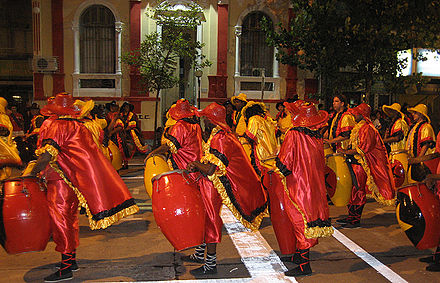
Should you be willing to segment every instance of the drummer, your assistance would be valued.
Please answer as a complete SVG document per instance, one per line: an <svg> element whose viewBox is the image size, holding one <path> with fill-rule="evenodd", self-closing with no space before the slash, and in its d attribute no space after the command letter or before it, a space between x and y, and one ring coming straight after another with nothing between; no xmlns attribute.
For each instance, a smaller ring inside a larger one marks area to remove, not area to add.
<svg viewBox="0 0 440 283"><path fill-rule="evenodd" d="M392 123L385 135L384 142L385 144L389 144L391 149L390 155L389 157L391 162L395 156L392 155L405 151L405 145L406 139L409 129L408 125L404 119L404 115L401 111L401 107L399 103L395 103L390 106L384 105L382 107L383 111L386 115L392 119Z"/></svg>
<svg viewBox="0 0 440 283"><path fill-rule="evenodd" d="M162 141L162 145L151 152L146 159L154 155L166 155L170 153L168 164L172 170L185 169L190 162L201 159L202 155L202 136L199 118L195 116L197 111L195 107L190 105L189 101L185 99L179 99L176 103L168 112L171 118L177 122L165 132Z"/></svg>
<svg viewBox="0 0 440 283"><path fill-rule="evenodd" d="M2 97L0 97L0 162L0 181L8 178L12 175L12 170L11 166L17 167L22 165L22 161L20 157L15 143L12 138L13 126L9 117L6 113L6 108L8 104L6 100Z"/></svg>
<svg viewBox="0 0 440 283"><path fill-rule="evenodd" d="M187 169L191 171L201 171L203 175L198 182L207 213L205 231L205 241L207 248L206 259L201 267L190 271L194 275L208 275L217 273L216 262L216 252L217 244L221 242L222 221L220 214L222 203L228 207L236 218L247 228L254 230L258 229L264 216L267 212L267 202L258 176L253 169L241 144L226 123L226 110L221 104L212 103L197 115L205 117L205 127L212 133L204 147L204 157L199 161L195 161L188 164ZM200 254L201 262L203 262L204 250Z"/></svg>
<svg viewBox="0 0 440 283"><path fill-rule="evenodd" d="M251 152L251 163L258 175L263 176L266 171L274 169L275 163L275 159L279 150L279 145L276 136L276 122L268 115L265 103L249 101L242 111L247 125L245 135L252 147Z"/></svg>
<svg viewBox="0 0 440 283"><path fill-rule="evenodd" d="M353 116L347 111L347 101L345 96L341 94L336 94L333 99L333 108L336 113L330 121L329 120L330 127L328 131L328 139L324 139L324 143L332 146L334 151L340 148L344 149L348 149L349 144L349 140L351 132L356 123Z"/></svg>
<svg viewBox="0 0 440 283"><path fill-rule="evenodd" d="M248 103L247 99L247 95L241 92L240 94L231 98L231 103L235 106L236 110L233 118L233 122L234 126L232 130L237 135L240 142L245 150L248 159L250 160L251 146L248 141L245 137L245 133L247 128L246 122L242 111Z"/></svg>
<svg viewBox="0 0 440 283"><path fill-rule="evenodd" d="M318 244L318 238L332 236L333 230L329 216L329 210L327 202L324 171L325 161L322 138L319 129L327 123L328 113L322 110L318 112L314 104L298 100L297 102L284 104L293 115L292 122L293 127L287 132L276 162L275 172L281 177L283 186L276 189L285 195L283 204L292 224L296 241L296 253L290 260L299 266L284 273L288 276L304 276L312 273L309 257L310 248Z"/></svg>
<svg viewBox="0 0 440 283"><path fill-rule="evenodd" d="M395 188L387 153L385 146L379 133L370 120L371 107L366 103L362 103L356 107L348 110L354 116L357 123L352 130L350 137L350 145L352 149L347 150L341 149L337 151L349 155L354 155L357 161L360 165L352 165L356 176L349 204L349 214L342 226L344 228L355 228L360 227L360 221L363 209L366 202L366 196L369 195L382 205L395 205Z"/></svg>
<svg viewBox="0 0 440 283"><path fill-rule="evenodd" d="M42 171L47 181L47 196L53 239L56 244L56 251L61 252L61 260L60 269L54 273L44 278L45 282L56 282L73 278L72 271L77 270L76 255L76 249L79 244L78 204L85 209L89 220L90 229L104 229L123 218L135 213L139 210L125 184L102 153L98 149L90 133L77 118L81 110L75 105L72 96L66 93L60 93L41 110L42 114L50 117L43 124L40 130L39 147L36 152L39 157L37 162L29 174L31 176L35 176Z"/></svg>
<svg viewBox="0 0 440 283"><path fill-rule="evenodd" d="M408 150L409 157L408 164L411 165L419 163L424 161L430 157L425 156L435 152L435 136L434 131L430 123L431 123L430 119L428 115L428 110L426 104L419 104L414 107L407 110L412 114L413 118L413 125L408 135L405 149ZM411 173L411 168L409 170Z"/></svg>

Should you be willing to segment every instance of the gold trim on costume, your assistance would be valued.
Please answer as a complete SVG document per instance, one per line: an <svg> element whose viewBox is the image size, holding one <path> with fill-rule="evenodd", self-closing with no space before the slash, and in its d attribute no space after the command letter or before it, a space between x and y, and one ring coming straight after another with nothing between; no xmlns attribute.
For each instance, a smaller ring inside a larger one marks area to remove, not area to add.
<svg viewBox="0 0 440 283"><path fill-rule="evenodd" d="M55 147L50 144L47 144L42 147L36 150L35 151L36 156L39 156L45 152L48 152L51 156L51 161L55 162L57 159L59 151Z"/></svg>
<svg viewBox="0 0 440 283"><path fill-rule="evenodd" d="M50 166L57 172L64 181L75 193L77 197L79 202L79 206L85 208L91 230L104 229L108 227L123 218L138 212L140 208L136 205L133 205L122 210L111 216L101 219L97 221L93 220L93 216L90 210L86 200L82 193L68 180L61 169L57 165L55 162L49 162Z"/></svg>
<svg viewBox="0 0 440 283"><path fill-rule="evenodd" d="M286 178L279 169L280 168L276 168L275 167L274 172L280 176L283 186L285 192L289 199L289 200L299 212L301 215L303 219L305 229L304 230L304 234L307 239L317 238L328 237L332 235L334 231L333 232L333 227L308 227L307 221L304 213L297 204L293 201L291 197L288 189L287 186Z"/></svg>
<svg viewBox="0 0 440 283"><path fill-rule="evenodd" d="M236 219L240 221L243 225L245 227L253 231L258 230L263 219L268 212L268 208L267 208L257 216L256 216L252 222L250 222L243 218L235 206L234 206L229 197L224 186L219 178L226 175L226 166L215 156L209 152L210 147L213 137L222 129L218 126L213 129L210 137L204 146L204 157L202 157L201 162L206 163L211 163L217 166L215 173L207 177L213 184L222 199L222 203L228 207Z"/></svg>
<svg viewBox="0 0 440 283"><path fill-rule="evenodd" d="M362 119L353 129L350 138L350 142L352 146L357 152L354 156L361 165L365 172L367 176L367 181L366 183L368 191L370 191L370 194L366 193L368 198L373 198L379 203L386 206L390 206L395 205L395 198L388 200L385 199L380 193L376 183L375 182L365 158L365 153L358 146L359 143L358 138L360 128L367 122Z"/></svg>

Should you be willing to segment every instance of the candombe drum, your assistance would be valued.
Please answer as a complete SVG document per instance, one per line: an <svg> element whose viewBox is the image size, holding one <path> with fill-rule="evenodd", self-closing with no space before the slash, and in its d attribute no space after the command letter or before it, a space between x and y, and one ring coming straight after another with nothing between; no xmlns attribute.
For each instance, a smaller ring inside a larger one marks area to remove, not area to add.
<svg viewBox="0 0 440 283"><path fill-rule="evenodd" d="M118 170L122 168L122 157L120 152L119 149L114 142L110 141L109 142L108 147L110 158L110 160L115 170Z"/></svg>
<svg viewBox="0 0 440 283"><path fill-rule="evenodd" d="M296 250L296 238L294 234L293 226L289 219L288 215L284 208L283 197L284 188L280 178L277 174L272 171L268 171L263 177L263 185L267 190L269 196L270 204L269 208L271 219L272 224L277 240L280 250L281 254L293 254Z"/></svg>
<svg viewBox="0 0 440 283"><path fill-rule="evenodd" d="M395 187L398 188L407 183L408 161L408 152L405 150L396 150L398 151L394 151L390 152L389 156Z"/></svg>
<svg viewBox="0 0 440 283"><path fill-rule="evenodd" d="M206 213L202 197L198 189L197 184L193 181L185 170L173 170L156 176L152 179L153 187L152 207L155 220L157 224L165 236L177 251L179 251L202 244L204 241L204 234Z"/></svg>
<svg viewBox="0 0 440 283"><path fill-rule="evenodd" d="M416 248L421 250L436 247L440 241L440 203L438 199L431 190L430 191L424 183L416 183L414 184L409 184L398 189L397 196L398 203L396 209L396 217L401 228Z"/></svg>
<svg viewBox="0 0 440 283"><path fill-rule="evenodd" d="M171 171L164 155L152 155L145 161L144 178L144 185L147 192L150 197L151 199L152 197L152 178L158 175L166 172Z"/></svg>
<svg viewBox="0 0 440 283"><path fill-rule="evenodd" d="M429 160L427 160L423 162L415 164L413 164L409 167L408 178L408 183L415 183L424 181L427 175L430 174L435 174L439 163L440 159L437 154L429 154L424 157Z"/></svg>
<svg viewBox="0 0 440 283"><path fill-rule="evenodd" d="M324 146L324 152L326 159L326 173L325 171L327 192L331 200L335 206L346 206L349 202L351 196L352 184L352 178L343 154L334 153L330 146Z"/></svg>
<svg viewBox="0 0 440 283"><path fill-rule="evenodd" d="M1 219L0 220L0 241L7 253L12 254L34 251L41 251L45 249L51 234L49 213L47 204L45 187L36 177L20 177L18 178L8 179L3 182L0 200Z"/></svg>

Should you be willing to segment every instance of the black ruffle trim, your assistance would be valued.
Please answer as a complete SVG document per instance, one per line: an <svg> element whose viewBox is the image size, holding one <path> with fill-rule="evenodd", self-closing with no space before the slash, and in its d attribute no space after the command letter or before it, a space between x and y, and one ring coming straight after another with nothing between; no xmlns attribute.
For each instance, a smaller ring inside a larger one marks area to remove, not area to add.
<svg viewBox="0 0 440 283"><path fill-rule="evenodd" d="M174 170L180 169L182 168L178 168L178 166L173 157L173 154L170 154L169 160L170 159L173 169Z"/></svg>
<svg viewBox="0 0 440 283"><path fill-rule="evenodd" d="M435 142L431 140L427 141L425 141L421 143L420 142L420 147L423 147L424 145L428 145L428 148L434 148L435 146Z"/></svg>
<svg viewBox="0 0 440 283"><path fill-rule="evenodd" d="M48 144L54 147L59 151L60 151L60 146L52 139L43 139L42 144L43 147L44 145Z"/></svg>
<svg viewBox="0 0 440 283"><path fill-rule="evenodd" d="M389 136L392 137L398 137L398 141L400 141L404 138L404 134L402 130L400 130L396 132Z"/></svg>
<svg viewBox="0 0 440 283"><path fill-rule="evenodd" d="M292 171L289 170L286 165L285 165L280 161L279 157L276 157L276 166L284 176L288 176L288 175L292 174Z"/></svg>
<svg viewBox="0 0 440 283"><path fill-rule="evenodd" d="M304 133L304 134L314 138L321 139L322 139L322 136L319 130L313 130L309 128L305 127L294 127L290 130L294 130L299 132Z"/></svg>
<svg viewBox="0 0 440 283"><path fill-rule="evenodd" d="M191 117L184 118L180 119L191 124L200 124L200 119L198 117L194 116L192 117Z"/></svg>
<svg viewBox="0 0 440 283"><path fill-rule="evenodd" d="M93 215L92 219L95 221L98 221L112 216L123 210L132 206L136 204L134 198L131 198L118 205L115 207L105 211L103 211L97 214Z"/></svg>
<svg viewBox="0 0 440 283"><path fill-rule="evenodd" d="M229 162L226 156L216 149L212 148L210 148L210 153L217 157L226 167L229 165Z"/></svg>
<svg viewBox="0 0 440 283"><path fill-rule="evenodd" d="M261 172L258 167L256 160L255 151L255 146L253 143L250 156L251 160L251 164L258 176L261 176Z"/></svg>
<svg viewBox="0 0 440 283"><path fill-rule="evenodd" d="M314 227L331 227L331 218L325 220L319 219L315 220L307 223L307 227L311 228Z"/></svg>
<svg viewBox="0 0 440 283"><path fill-rule="evenodd" d="M167 132L165 132L164 136L174 144L177 150L181 148L181 146L177 139L173 136L171 135Z"/></svg>
<svg viewBox="0 0 440 283"><path fill-rule="evenodd" d="M221 176L219 178L224 187L231 202L240 214L246 221L251 222L259 215L266 210L268 204L266 202L260 207L251 212L251 216L244 213L241 207L236 200L234 193L233 195L231 184L229 180L226 176Z"/></svg>
<svg viewBox="0 0 440 283"><path fill-rule="evenodd" d="M413 139L413 156L416 157L418 156L417 151L418 153L418 135L420 128L426 123L420 123L415 130L414 136Z"/></svg>

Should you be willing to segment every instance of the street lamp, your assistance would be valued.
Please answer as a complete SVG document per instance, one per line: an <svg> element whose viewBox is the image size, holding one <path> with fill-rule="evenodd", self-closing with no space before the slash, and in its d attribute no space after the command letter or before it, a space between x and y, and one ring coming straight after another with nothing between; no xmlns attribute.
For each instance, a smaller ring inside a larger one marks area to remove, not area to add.
<svg viewBox="0 0 440 283"><path fill-rule="evenodd" d="M200 109L201 90L201 85L200 80L201 82L201 77L203 74L203 72L199 69L195 71L195 76L197 77L198 87L198 108Z"/></svg>

